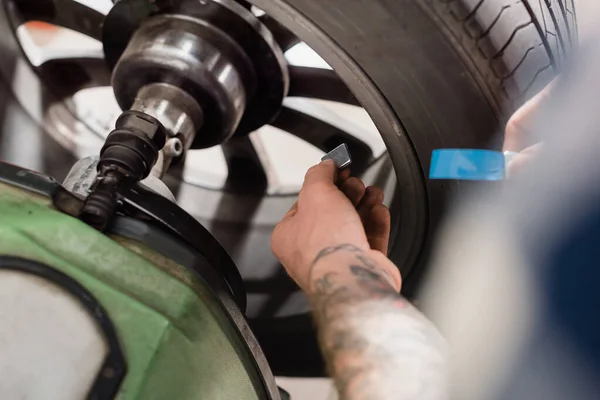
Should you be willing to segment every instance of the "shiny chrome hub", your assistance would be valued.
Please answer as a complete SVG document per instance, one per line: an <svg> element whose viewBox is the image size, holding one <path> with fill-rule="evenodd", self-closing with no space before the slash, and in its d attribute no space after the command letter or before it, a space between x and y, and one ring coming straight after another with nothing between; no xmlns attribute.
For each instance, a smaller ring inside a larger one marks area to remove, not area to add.
<svg viewBox="0 0 600 400"><path fill-rule="evenodd" d="M196 108L185 98L188 119L194 117L195 137L189 145L195 148L207 148L224 142L236 133L240 135L246 134L270 122L278 112L289 87L288 69L282 51L266 28L249 10L232 0L205 1L185 0L166 5L159 5L149 10L141 6L149 4L144 0L122 0L112 10L104 24L104 48L110 60L118 56L112 75L112 83L117 101L123 110L129 109L135 100L147 96L139 91L149 84L164 83L177 87L198 104ZM129 19L123 23L123 13L129 13Z"/></svg>

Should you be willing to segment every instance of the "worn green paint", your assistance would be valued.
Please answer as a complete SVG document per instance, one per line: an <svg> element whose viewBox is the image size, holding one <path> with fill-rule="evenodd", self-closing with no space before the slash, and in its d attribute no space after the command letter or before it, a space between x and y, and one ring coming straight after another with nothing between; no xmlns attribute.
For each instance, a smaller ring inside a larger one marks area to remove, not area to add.
<svg viewBox="0 0 600 400"><path fill-rule="evenodd" d="M20 256L50 265L75 279L88 289L104 306L116 327L128 365L128 372L118 395L118 399L182 399L238 400L263 398L263 393L253 385L250 375L254 373L251 366L240 361L240 347L234 347L237 339L226 328L227 320L210 306L207 297L211 295L194 276L180 266L161 267L75 219L50 209L47 199L0 183L0 254ZM137 247L137 253L143 253L145 249Z"/></svg>

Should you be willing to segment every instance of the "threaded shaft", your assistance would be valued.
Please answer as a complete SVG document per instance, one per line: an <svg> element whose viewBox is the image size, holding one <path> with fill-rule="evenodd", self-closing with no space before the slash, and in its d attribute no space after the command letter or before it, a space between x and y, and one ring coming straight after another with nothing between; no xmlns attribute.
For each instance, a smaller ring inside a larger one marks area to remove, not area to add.
<svg viewBox="0 0 600 400"><path fill-rule="evenodd" d="M96 229L103 231L106 229L116 211L117 205L117 199L116 195L118 187L124 182L124 176L114 171L110 171L104 176L99 176L92 187L92 189L83 206L80 218L89 225Z"/></svg>

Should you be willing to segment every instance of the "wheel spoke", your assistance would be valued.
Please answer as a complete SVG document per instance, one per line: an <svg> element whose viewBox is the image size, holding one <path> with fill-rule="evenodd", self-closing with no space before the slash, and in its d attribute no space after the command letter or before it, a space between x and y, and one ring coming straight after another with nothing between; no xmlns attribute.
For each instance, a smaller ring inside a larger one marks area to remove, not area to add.
<svg viewBox="0 0 600 400"><path fill-rule="evenodd" d="M243 6L245 8L249 10L250 10L252 6L248 1L244 0L236 0L236 2Z"/></svg>
<svg viewBox="0 0 600 400"><path fill-rule="evenodd" d="M359 175L363 172L373 159L373 154L370 146L359 139L355 136L324 121L316 118L303 112L284 106L276 119L271 125L277 128L288 132L310 143L323 151L328 152L340 144L345 143L348 145L353 161L352 169L355 175Z"/></svg>
<svg viewBox="0 0 600 400"><path fill-rule="evenodd" d="M290 80L290 88L288 96L293 97L302 97L333 101L352 105L361 106L352 93L334 71L321 68L289 66Z"/></svg>
<svg viewBox="0 0 600 400"><path fill-rule="evenodd" d="M259 18L265 26L270 30L274 37L276 41L284 52L285 52L300 42L296 35L294 34L274 19L266 15Z"/></svg>
<svg viewBox="0 0 600 400"><path fill-rule="evenodd" d="M222 148L228 168L228 176L223 190L243 195L244 200L240 202L240 198L236 195L222 195L214 217L215 221L228 220L232 213L238 214L243 222L236 224L236 234L229 237L227 248L230 254L236 254L241 251L252 228L251 222L262 202L268 186L268 180L259 157L249 136L234 138L223 144Z"/></svg>
<svg viewBox="0 0 600 400"><path fill-rule="evenodd" d="M234 138L223 144L222 147L228 169L228 176L225 186L226 190L237 192L263 194L266 192L268 185L268 178L261 159L250 137L244 136L245 137Z"/></svg>
<svg viewBox="0 0 600 400"><path fill-rule="evenodd" d="M110 72L104 60L99 57L75 57L73 58L64 58L47 60L37 68L42 79L49 88L52 94L59 99L67 98L84 89L105 86L110 86Z"/></svg>
<svg viewBox="0 0 600 400"><path fill-rule="evenodd" d="M15 0L11 2L13 16L17 18L19 25L29 21L40 21L48 23L73 30L98 40L102 41L102 26L105 16L101 13L74 0Z"/></svg>

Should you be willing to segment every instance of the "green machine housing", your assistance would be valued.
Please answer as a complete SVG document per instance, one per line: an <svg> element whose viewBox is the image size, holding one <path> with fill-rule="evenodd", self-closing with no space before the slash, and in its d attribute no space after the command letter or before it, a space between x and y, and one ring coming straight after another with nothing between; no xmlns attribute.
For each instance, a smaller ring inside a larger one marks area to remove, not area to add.
<svg viewBox="0 0 600 400"><path fill-rule="evenodd" d="M57 182L45 176L7 164L0 163L0 274L22 274L47 281L56 293L62 293L87 311L103 343L102 360L94 366L97 370L85 385L87 398L102 399L215 399L234 400L279 398L277 386L263 355L240 310L226 290L212 288L192 267L198 261L198 255L185 244L146 221L124 216L118 216L107 234L96 231L76 218L54 208L55 201L62 188ZM60 324L61 316L48 309L49 324ZM28 385L43 385L47 377L28 377ZM33 326L37 331L28 333L44 337L45 331ZM26 323L28 316L26 312L19 317ZM13 360L9 357L1 362L10 364Z"/></svg>

